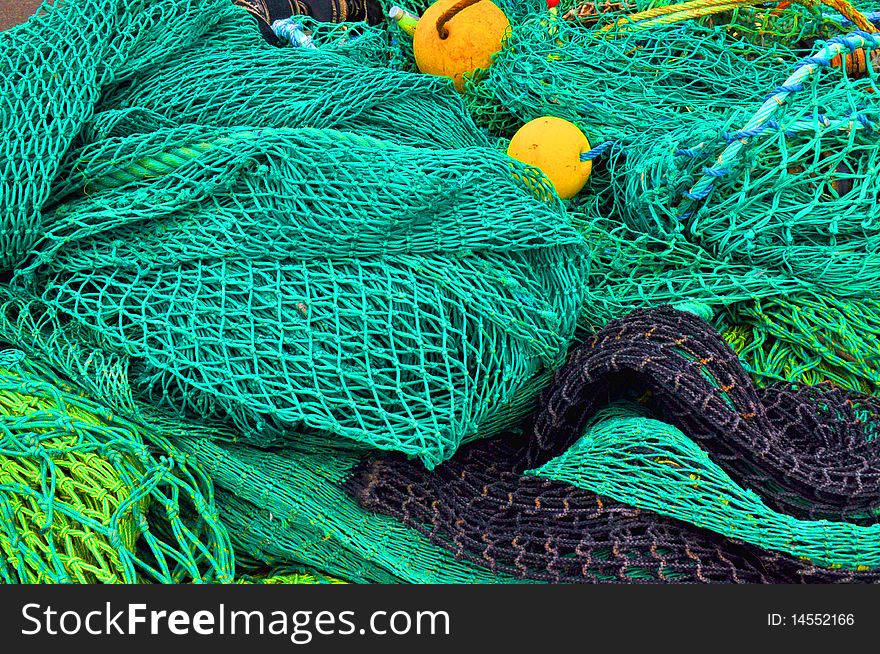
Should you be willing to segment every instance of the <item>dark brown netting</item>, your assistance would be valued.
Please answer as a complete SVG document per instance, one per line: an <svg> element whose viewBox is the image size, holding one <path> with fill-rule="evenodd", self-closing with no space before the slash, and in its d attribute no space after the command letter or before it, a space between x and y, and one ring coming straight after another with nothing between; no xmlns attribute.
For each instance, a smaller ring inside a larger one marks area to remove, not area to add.
<svg viewBox="0 0 880 654"><path fill-rule="evenodd" d="M821 569L805 561L742 544L684 522L633 509L582 489L521 474L562 452L580 436L589 417L612 400L627 396L640 398L661 418L694 439L741 485L759 492L772 508L808 518L832 516L856 522L876 522L868 514L880 503L878 450L874 438L878 400L828 387L776 385L759 392L739 365L735 355L706 323L691 314L666 308L635 312L609 326L575 351L545 393L525 437L511 435L465 447L452 459L429 474L418 464L395 457L365 464L347 485L365 507L391 515L416 528L461 557L519 577L557 581L608 581L772 582L877 580L876 573Z"/></svg>
<svg viewBox="0 0 880 654"><path fill-rule="evenodd" d="M534 419L530 451L524 463L530 466L568 447L580 434L588 419L603 405L626 390L633 396L644 396L658 418L673 425L700 444L739 483L760 493L773 508L800 517L859 521L880 504L880 447L873 439L880 410L880 399L822 385L816 387L779 383L759 391L740 364L736 354L711 327L695 315L668 307L637 311L611 324L573 352L567 365L560 370L545 393Z"/></svg>
<svg viewBox="0 0 880 654"><path fill-rule="evenodd" d="M825 583L841 581L878 581L878 573L820 569L806 561L727 539L689 524L629 507L568 485L512 473L509 464L523 451L513 443L498 439L464 448L458 456L429 473L415 463L398 458L376 460L362 467L347 485L365 508L390 515L419 531L460 558L518 578L558 582L797 583Z"/></svg>

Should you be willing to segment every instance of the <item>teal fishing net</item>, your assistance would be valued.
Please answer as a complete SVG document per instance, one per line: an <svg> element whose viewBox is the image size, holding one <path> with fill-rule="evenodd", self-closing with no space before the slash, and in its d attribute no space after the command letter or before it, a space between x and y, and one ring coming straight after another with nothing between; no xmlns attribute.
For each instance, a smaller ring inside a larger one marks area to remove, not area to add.
<svg viewBox="0 0 880 654"><path fill-rule="evenodd" d="M368 32L353 40L326 28L327 33L318 32L315 49L270 46L253 29L242 10L234 8L199 41L190 40L180 55L160 66L150 66L135 78L107 88L99 108L103 111L134 108L148 109L178 124L196 124L215 127L297 127L334 128L408 145L441 149L485 145L489 142L474 126L459 98L448 90L444 79L395 71L376 65L386 58L380 49L376 54L375 32Z"/></svg>
<svg viewBox="0 0 880 654"><path fill-rule="evenodd" d="M226 2L135 3L108 0L102 3L61 3L55 8L44 7L43 15L24 25L0 33L0 60L3 69L2 86L3 104L0 119L5 138L0 146L0 163L3 173L0 179L0 268L8 268L16 263L40 237L40 210L49 200L51 186L58 173L64 154L71 145L85 119L91 115L104 85L130 77L141 67L162 62L165 57L174 55L176 46L190 39L197 39L229 8Z"/></svg>
<svg viewBox="0 0 880 654"><path fill-rule="evenodd" d="M797 70L819 69L808 78L786 82L748 122L738 111L721 123L705 122L643 143L631 150L615 176L615 190L628 198L619 208L621 217L640 231L659 233L670 239L681 233L720 260L736 259L755 269L766 270L836 293L854 297L876 296L878 289L877 271L878 221L877 195L880 184L875 130L880 124L880 102L876 94L876 77L853 80L817 64L806 63ZM856 47L863 38L853 37Z"/></svg>
<svg viewBox="0 0 880 654"><path fill-rule="evenodd" d="M672 24L613 24L631 13L664 4L643 2L590 8L565 1L553 17L542 0L499 2L514 26L495 63L458 94L448 80L416 73L409 39L397 25L330 24L299 18L315 48L267 44L248 15L227 0L60 0L28 25L0 34L0 121L0 339L29 352L28 373L48 385L37 403L11 359L0 368L15 401L1 405L16 425L37 429L42 449L17 433L2 440L5 531L0 543L6 581L229 581L243 569L254 580L393 582L512 582L433 532L364 510L341 487L374 448L394 451L430 469L451 458L462 444L516 427L561 362L579 325L582 338L634 309L691 300L725 337L760 386L791 379L877 393L878 352L878 67L851 63L874 60L880 41L827 14L817 7L747 8ZM615 511L637 517L641 508L686 531L696 524L707 546L769 552L753 572L775 556L791 565L841 567L843 580L877 565L872 526L794 519L728 476L681 431L638 413L603 413L582 440L533 473L620 501ZM504 156L506 141L522 123L546 114L575 122L598 148L585 192L564 205L540 173ZM614 554L595 578L614 579L614 566L655 577ZM75 442L66 427L71 411L88 426ZM13 517L22 511L51 530L38 533ZM109 500L97 508L83 498L92 487ZM689 569L668 578L703 579ZM526 490L549 482L531 477ZM426 2L403 3L420 13Z"/></svg>
<svg viewBox="0 0 880 654"><path fill-rule="evenodd" d="M117 410L136 417L138 424L149 424L178 463L211 479L212 501L230 542L227 547L235 553L236 572L261 576L280 570L313 577L329 576L355 582L401 583L492 583L506 580L477 565L459 561L413 530L362 509L339 486L367 453L355 442L328 433L290 433L284 444L268 449L255 448L225 426L204 421L198 423L177 421L134 399L128 383L129 359L85 348L85 340L74 337L81 328L73 323L61 324L57 312L37 301L7 294L0 297L0 333L21 335L27 349L79 381L86 393L100 395ZM495 417L481 426L480 435L491 435L508 428L533 408L537 393L546 385L549 375L542 375L526 385L510 404L500 408Z"/></svg>
<svg viewBox="0 0 880 654"><path fill-rule="evenodd" d="M805 61L788 81L782 80L764 106L744 116L736 111L726 120L647 138L610 162L612 194L616 201L614 211L627 225L611 225L601 218L587 224L607 243L594 271L610 270L612 293L587 305L586 321L595 324L636 304L649 305L687 293L721 307L720 328L739 325L747 331L736 337L746 365L760 379L795 379L812 383L829 379L853 389L873 392L877 377L876 321L878 224L877 195L880 188L875 131L878 125L877 73L873 68L851 77L846 69L833 65L834 58L875 51L877 36L858 34L836 40ZM610 245L632 234L636 237L619 250ZM586 205L585 216L595 215L595 206Z"/></svg>
<svg viewBox="0 0 880 654"><path fill-rule="evenodd" d="M812 383L830 379L852 389L874 392L877 354L873 339L877 277L877 194L880 189L875 129L878 123L877 66L864 66L877 53L877 36L857 32L815 44L809 39L789 51L802 59L782 58L765 71L776 80L758 96L747 98L734 88L735 101L719 92L717 101L731 104L675 114L676 102L656 105L674 118L643 127L643 133L624 136L601 160L585 192L569 205L576 224L595 250L588 295L580 319L585 329L594 330L636 308L695 297L709 303L717 313L717 325L738 343L745 365L759 379L792 379ZM696 89L705 89L717 67L692 77ZM713 29L714 38L733 44L730 25ZM632 38L651 39L655 29L632 31ZM669 28L681 33L704 28L685 23ZM753 72L751 55L737 65ZM742 41L743 51L766 46ZM653 84L653 77L645 71L639 83ZM589 129L582 114L581 127Z"/></svg>
<svg viewBox="0 0 880 654"><path fill-rule="evenodd" d="M613 28L609 33L601 30L622 14L603 15L599 24L589 27L561 19L552 20L546 15L534 15L514 27L505 47L487 72L467 87L465 94L469 107L478 123L509 137L522 123L548 114L576 123L595 146L606 141L626 144L654 130L667 131L688 122L702 119L760 98L777 83L780 67L798 60L791 47L773 41L763 46L721 30L691 22L641 29Z"/></svg>
<svg viewBox="0 0 880 654"><path fill-rule="evenodd" d="M365 511L339 487L364 456L344 449L328 447L323 439L305 434L299 434L284 448L265 451L239 443L225 442L221 439L181 437L174 444L200 465L205 466L217 486L217 501L236 550L266 565L301 565L354 582L395 583L497 583L511 580L473 563L462 561L431 543L420 534L391 518Z"/></svg>
<svg viewBox="0 0 880 654"><path fill-rule="evenodd" d="M132 360L127 370L134 396L185 415L226 419L255 442L268 443L301 426L420 457L430 467L449 456L534 378L561 362L572 335L588 263L586 247L538 171L511 161L474 127L457 94L441 79L368 67L330 52L275 48L261 41L242 9L205 2L165 3L182 15L197 8L215 20L204 32L150 42L151 64L133 75L142 58L125 58L74 112L51 171L18 171L15 187L40 190L26 216L16 195L4 192L4 229L13 235L13 287L42 301L78 328L73 339ZM16 110L50 85L55 60L41 56L24 62L19 40L38 39L39 18L0 43L0 58L13 60L23 76L6 80L7 149L26 150L41 117ZM47 13L78 16L94 3L69 0ZM122 16L133 27L149 9L130 4ZM120 48L115 33L107 33L105 48ZM437 121L419 109L418 102L430 103ZM56 113L66 98L45 103Z"/></svg>
<svg viewBox="0 0 880 654"><path fill-rule="evenodd" d="M562 482L632 506L675 518L739 541L756 545L765 550L784 552L829 568L841 567L856 570L866 570L878 567L877 537L880 525L861 526L850 523L821 520L802 520L771 510L755 492L739 485L692 440L672 425L653 418L644 410L634 405L620 405L598 412L585 429L583 436L562 454L526 474Z"/></svg>

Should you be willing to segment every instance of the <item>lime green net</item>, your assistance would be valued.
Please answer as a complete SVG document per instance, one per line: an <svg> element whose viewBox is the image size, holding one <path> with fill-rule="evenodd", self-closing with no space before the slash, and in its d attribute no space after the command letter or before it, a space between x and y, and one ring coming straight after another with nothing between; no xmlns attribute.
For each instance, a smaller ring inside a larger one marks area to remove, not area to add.
<svg viewBox="0 0 880 654"><path fill-rule="evenodd" d="M82 583L188 582L228 582L234 575L232 546L217 513L212 484L199 467L185 462L155 428L141 427L109 412L39 365L27 360L19 349L0 351L0 580L9 583L77 582Z"/></svg>
<svg viewBox="0 0 880 654"><path fill-rule="evenodd" d="M703 25L724 30L734 37L762 45L773 44L781 44L799 51L812 49L817 39L821 40L835 37L854 29L851 24L847 24L843 17L820 3L804 4L797 3L782 7L780 3L769 3L763 6L745 7L738 7L730 11L708 16L698 21ZM855 2L859 9L867 12L869 3L863 2Z"/></svg>
<svg viewBox="0 0 880 654"><path fill-rule="evenodd" d="M287 572L279 570L270 573L259 575L243 575L235 580L237 584L260 585L303 585L326 584L341 584L346 582L317 574L293 572Z"/></svg>
<svg viewBox="0 0 880 654"><path fill-rule="evenodd" d="M876 300L838 300L831 296L805 294L792 297L780 297L751 302L738 303L722 313L716 323L725 339L741 357L744 365L761 386L780 380L796 381L812 385L828 381L849 389L875 395L880 389L880 343L877 338L880 328L880 303Z"/></svg>

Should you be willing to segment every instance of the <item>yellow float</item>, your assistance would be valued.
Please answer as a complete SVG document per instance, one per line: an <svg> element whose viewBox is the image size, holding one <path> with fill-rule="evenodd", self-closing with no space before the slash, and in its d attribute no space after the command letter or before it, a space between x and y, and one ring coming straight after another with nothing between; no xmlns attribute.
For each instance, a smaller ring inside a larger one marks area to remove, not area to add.
<svg viewBox="0 0 880 654"><path fill-rule="evenodd" d="M494 55L501 50L504 38L511 27L509 21L501 9L489 0L440 0L428 8L418 22L413 39L415 59L419 70L427 74L451 77L460 92L464 87L464 77L479 69L486 69L491 65Z"/></svg>
<svg viewBox="0 0 880 654"><path fill-rule="evenodd" d="M535 119L527 123L518 130L510 142L507 153L512 158L540 169L553 184L558 195L564 199L572 198L584 187L592 171L592 161L581 161L581 154L588 152L592 148L587 138L577 126L560 118L546 116Z"/></svg>

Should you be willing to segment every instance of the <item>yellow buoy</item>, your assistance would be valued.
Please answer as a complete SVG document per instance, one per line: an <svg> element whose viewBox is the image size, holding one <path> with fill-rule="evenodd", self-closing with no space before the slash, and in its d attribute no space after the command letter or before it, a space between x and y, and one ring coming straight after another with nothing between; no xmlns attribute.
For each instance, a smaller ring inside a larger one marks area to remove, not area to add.
<svg viewBox="0 0 880 654"><path fill-rule="evenodd" d="M590 150L591 146L587 138L576 125L562 119L548 116L535 119L527 123L518 130L510 142L507 152L509 156L522 162L539 168L553 184L558 195L564 199L572 198L582 189L591 174L592 161L581 161L580 155Z"/></svg>
<svg viewBox="0 0 880 654"><path fill-rule="evenodd" d="M453 78L457 90L462 91L464 87L464 75L490 66L494 55L501 50L503 40L511 25L501 9L489 0L470 1L466 0L440 0L428 8L418 22L413 39L414 52L417 65L422 73Z"/></svg>

